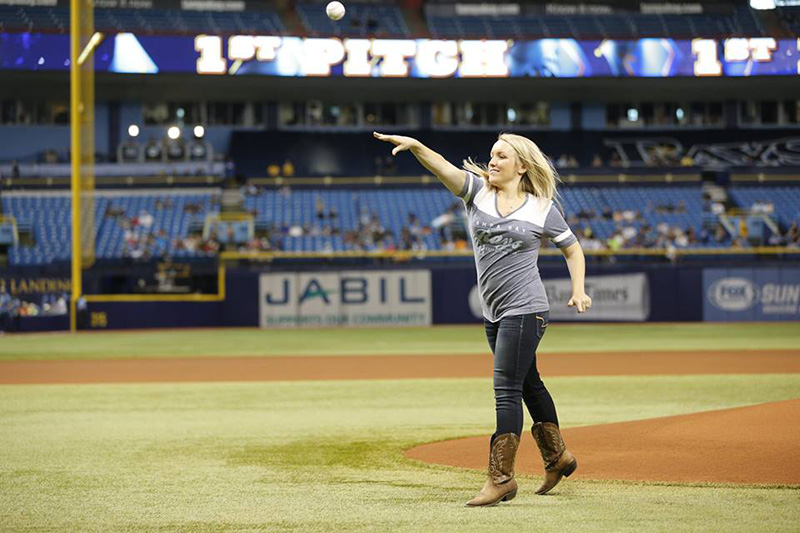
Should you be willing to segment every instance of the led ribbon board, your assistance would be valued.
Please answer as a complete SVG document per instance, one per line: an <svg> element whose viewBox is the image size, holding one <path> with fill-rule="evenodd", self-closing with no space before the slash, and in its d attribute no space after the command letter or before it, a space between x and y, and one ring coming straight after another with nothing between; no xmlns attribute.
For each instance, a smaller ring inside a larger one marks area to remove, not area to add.
<svg viewBox="0 0 800 533"><path fill-rule="evenodd" d="M95 52L95 70L100 72L151 74L166 73L188 73L219 76L256 75L299 77L461 78L545 77L568 78L606 77L704 77L797 76L800 72L800 39L747 38L676 40L663 38L657 39L582 41L571 39L544 39L525 41L489 40L428 40L310 38L242 35L227 36L201 35L193 37L143 36L124 33L107 37ZM68 36L36 33L0 33L0 68L16 70L65 70L69 69Z"/></svg>

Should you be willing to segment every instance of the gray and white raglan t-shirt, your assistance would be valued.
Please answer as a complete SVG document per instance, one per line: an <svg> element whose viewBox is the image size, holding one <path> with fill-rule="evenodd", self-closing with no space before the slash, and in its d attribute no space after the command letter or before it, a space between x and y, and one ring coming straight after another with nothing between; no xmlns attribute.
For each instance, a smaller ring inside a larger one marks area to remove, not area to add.
<svg viewBox="0 0 800 533"><path fill-rule="evenodd" d="M497 194L479 177L467 171L464 187L458 195L464 202L468 216L470 236L473 244L483 316L493 323L505 317L548 311L549 305L537 264L542 237L547 237L559 248L567 247L577 241L554 202L529 194L521 206L504 217L500 215L497 205Z"/></svg>

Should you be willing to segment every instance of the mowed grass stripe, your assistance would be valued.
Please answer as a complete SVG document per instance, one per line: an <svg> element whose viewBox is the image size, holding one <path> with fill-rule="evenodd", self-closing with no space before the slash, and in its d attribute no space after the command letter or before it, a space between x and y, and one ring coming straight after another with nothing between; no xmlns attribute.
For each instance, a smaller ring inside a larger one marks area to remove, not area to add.
<svg viewBox="0 0 800 533"><path fill-rule="evenodd" d="M326 329L279 330L245 329L175 330L102 332L4 335L0 339L0 360L99 359L183 357L267 357L271 356L382 355L476 354L489 352L482 326L439 326L426 328ZM540 348L541 353L684 351L766 349L796 349L800 344L800 323L748 323L735 324L551 324Z"/></svg>

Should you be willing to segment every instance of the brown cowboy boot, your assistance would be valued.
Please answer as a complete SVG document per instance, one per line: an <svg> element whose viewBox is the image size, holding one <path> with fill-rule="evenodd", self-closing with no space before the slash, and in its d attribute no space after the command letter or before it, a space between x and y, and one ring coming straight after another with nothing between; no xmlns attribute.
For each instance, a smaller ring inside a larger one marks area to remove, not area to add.
<svg viewBox="0 0 800 533"><path fill-rule="evenodd" d="M510 501L516 496L518 487L514 471L515 458L519 444L519 437L513 433L507 433L494 438L491 443L489 458L488 478L483 488L473 499L466 503L466 506L492 506L502 501Z"/></svg>
<svg viewBox="0 0 800 533"><path fill-rule="evenodd" d="M544 495L556 486L561 480L563 476L569 477L577 468L577 460L566 448L558 426L552 422L534 423L531 431L543 458L545 467L545 475L543 484L534 492L540 495Z"/></svg>

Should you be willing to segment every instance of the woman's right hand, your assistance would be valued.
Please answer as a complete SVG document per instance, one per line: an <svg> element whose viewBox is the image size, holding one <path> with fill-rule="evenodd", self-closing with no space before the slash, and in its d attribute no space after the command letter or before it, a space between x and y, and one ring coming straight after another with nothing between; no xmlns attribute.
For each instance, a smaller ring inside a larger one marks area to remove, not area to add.
<svg viewBox="0 0 800 533"><path fill-rule="evenodd" d="M373 132L373 136L377 139L382 141L391 143L395 145L392 151L393 157L402 151L409 150L420 145L419 141L411 137L395 135L387 135L376 132Z"/></svg>

